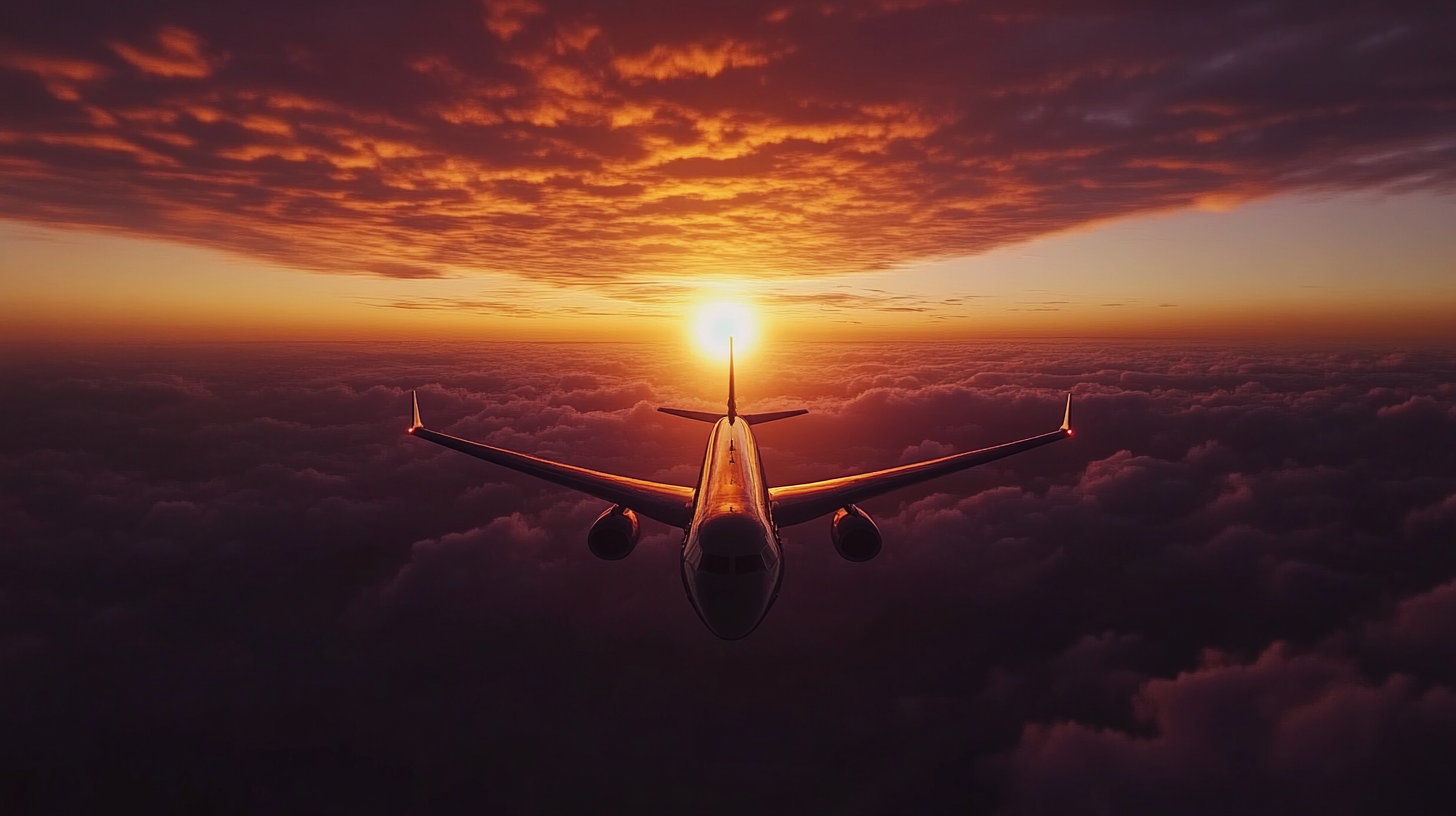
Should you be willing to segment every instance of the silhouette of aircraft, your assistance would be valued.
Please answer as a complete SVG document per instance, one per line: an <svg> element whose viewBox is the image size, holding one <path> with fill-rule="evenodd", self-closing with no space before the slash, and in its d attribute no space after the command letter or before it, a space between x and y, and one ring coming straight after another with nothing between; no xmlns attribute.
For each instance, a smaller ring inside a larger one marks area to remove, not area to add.
<svg viewBox="0 0 1456 816"><path fill-rule="evenodd" d="M620 560L631 553L641 535L637 513L686 531L679 568L688 599L704 624L717 636L729 641L745 637L759 625L776 599L783 577L783 557L778 530L832 513L831 538L838 554L849 561L866 562L880 553L882 537L875 523L855 503L907 486L983 464L1071 437L1069 393L1062 425L1057 430L1018 441L873 472L776 488L767 485L752 426L809 413L806 409L740 414L737 409L730 337L728 397L725 414L658 407L660 412L713 424L696 488L664 484L594 471L465 440L423 427L417 397L412 391L413 419L409 434L470 455L614 503L592 524L586 540L591 553L604 560Z"/></svg>

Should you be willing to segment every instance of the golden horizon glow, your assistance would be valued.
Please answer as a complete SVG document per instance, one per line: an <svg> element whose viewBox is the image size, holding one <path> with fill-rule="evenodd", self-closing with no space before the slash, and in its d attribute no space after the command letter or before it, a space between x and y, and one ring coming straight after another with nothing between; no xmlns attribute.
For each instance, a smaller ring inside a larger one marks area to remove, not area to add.
<svg viewBox="0 0 1456 816"><path fill-rule="evenodd" d="M520 275L462 275L421 280L362 275L313 274L212 248L91 231L0 221L0 343L56 341L363 340L603 341L626 339L703 349L703 360L726 363L726 336L735 332L739 348L804 340L913 341L1040 338L1455 339L1456 278L1450 275L1456 240L1448 225L1456 214L1456 196L1412 194L1392 197L1292 198L1250 203L1226 213L1190 211L1118 220L980 255L850 276L804 277L792 281L693 276L641 278L631 284L564 285ZM713 305L735 303L751 327L714 326Z"/></svg>
<svg viewBox="0 0 1456 816"><path fill-rule="evenodd" d="M735 301L713 301L701 304L691 313L689 323L693 337L699 350L714 359L724 360L728 358L731 337L735 354L740 356L753 348L757 341L758 323L754 310L744 303Z"/></svg>

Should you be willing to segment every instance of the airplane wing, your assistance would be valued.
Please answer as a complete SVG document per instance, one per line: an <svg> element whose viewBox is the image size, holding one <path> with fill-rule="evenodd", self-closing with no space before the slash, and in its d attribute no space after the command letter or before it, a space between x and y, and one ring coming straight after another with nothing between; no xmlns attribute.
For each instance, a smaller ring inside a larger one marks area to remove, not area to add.
<svg viewBox="0 0 1456 816"><path fill-rule="evenodd" d="M993 461L1070 437L1073 433L1070 427L1071 397L1069 393L1063 424L1057 431L997 446L888 469L817 482L768 489L774 522L780 527L802 523L832 512L841 507L869 499L896 489Z"/></svg>
<svg viewBox="0 0 1456 816"><path fill-rule="evenodd" d="M642 515L673 526L686 528L691 521L694 492L693 488L652 482L593 471L466 440L424 428L420 420L417 397L412 392L413 422L409 434L496 464L627 507Z"/></svg>

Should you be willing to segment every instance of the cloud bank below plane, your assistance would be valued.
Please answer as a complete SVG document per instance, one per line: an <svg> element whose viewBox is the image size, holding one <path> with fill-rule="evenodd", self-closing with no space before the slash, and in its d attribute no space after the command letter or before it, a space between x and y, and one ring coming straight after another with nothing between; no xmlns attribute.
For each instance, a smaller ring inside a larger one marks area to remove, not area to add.
<svg viewBox="0 0 1456 816"><path fill-rule="evenodd" d="M692 484L707 427L656 412L657 404L719 411L720 372L683 344L293 344L101 346L0 356L0 530L1 777L23 812L196 811L401 813L410 811L601 812L604 801L644 813L701 811L702 790L723 791L726 810L862 812L870 802L898 812L1075 813L1094 800L1119 813L1207 814L1212 796L1226 813L1337 813L1368 801L1391 813L1424 813L1456 800L1456 443L1456 354L1448 347L1102 343L764 344L739 389L744 407L809 407L811 414L754 429L776 484L869 470L1036 434L1075 385L1077 444L1054 445L864 503L885 537L882 553L866 565L842 560L817 522L782 529L789 572L771 615L750 637L727 648L686 609L676 571L683 532L643 518L641 543L607 581L581 538L603 505L588 496L406 436L413 386L429 421L452 435L661 482Z"/></svg>
<svg viewBox="0 0 1456 816"><path fill-rule="evenodd" d="M783 577L783 551L778 530L832 513L831 539L837 552L847 561L862 562L873 559L881 550L882 536L872 519L854 503L1069 438L1072 394L1068 394L1062 425L1057 430L1011 443L830 480L779 487L768 487L758 445L750 427L809 413L803 409L756 414L738 414L731 336L728 341L729 381L725 414L658 407L662 413L713 424L696 488L641 480L590 470L458 438L423 427L416 393L412 392L411 435L614 503L593 522L587 537L590 552L604 560L619 560L631 554L641 536L637 513L685 530L679 567L688 599L704 624L718 637L732 641L747 636L760 624L777 598Z"/></svg>

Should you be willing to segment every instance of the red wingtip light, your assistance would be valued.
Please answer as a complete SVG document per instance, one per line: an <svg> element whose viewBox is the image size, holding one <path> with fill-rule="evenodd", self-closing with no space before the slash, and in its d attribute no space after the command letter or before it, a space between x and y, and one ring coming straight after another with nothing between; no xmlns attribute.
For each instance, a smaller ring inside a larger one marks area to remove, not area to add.
<svg viewBox="0 0 1456 816"><path fill-rule="evenodd" d="M1074 435L1074 433L1073 429L1069 428L1067 430L1067 434L1069 437Z"/></svg>
<svg viewBox="0 0 1456 816"><path fill-rule="evenodd" d="M415 428L411 427L407 429L407 433L412 434L414 434Z"/></svg>

